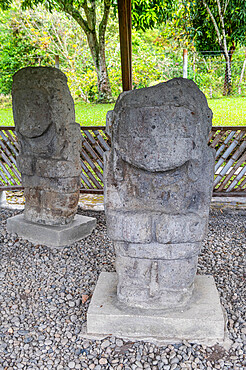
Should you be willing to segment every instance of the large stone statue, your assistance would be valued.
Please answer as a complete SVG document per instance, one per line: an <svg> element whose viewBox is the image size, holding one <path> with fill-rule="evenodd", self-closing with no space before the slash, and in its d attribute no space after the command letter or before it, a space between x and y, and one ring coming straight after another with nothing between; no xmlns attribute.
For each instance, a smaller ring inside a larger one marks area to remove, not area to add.
<svg viewBox="0 0 246 370"><path fill-rule="evenodd" d="M207 144L208 136L212 123L212 113L203 94L192 81L177 78L153 87L133 91L121 94L113 111L108 114L108 130L112 136L112 149L106 155L105 184L105 202L108 234L113 241L116 254L116 269L118 278L117 297L120 302L136 307L157 309L184 306L192 295L194 280L197 268L197 259L207 228L209 208L213 184L214 152Z"/></svg>
<svg viewBox="0 0 246 370"><path fill-rule="evenodd" d="M80 186L80 175L81 171L80 160L81 137L79 124L75 123L75 113L73 100L67 85L66 76L59 70L55 68L29 68L20 69L14 76L12 93L13 99L13 113L20 149L17 161L18 167L22 175L22 183L24 187L25 203L25 219L34 222L50 225L60 225L70 223L77 211Z"/></svg>
<svg viewBox="0 0 246 370"><path fill-rule="evenodd" d="M81 167L80 163L81 135L79 124L75 123L75 113L73 100L67 85L67 78L59 69L48 67L29 67L20 70L14 75L12 93L14 119L19 145L19 154L17 158L17 164L22 176L22 183L24 187L25 205L24 218L21 214L7 220L7 228L9 232L13 232L33 242L50 246L59 246L68 245L89 234L95 226L96 219L83 216L76 215L79 197Z"/></svg>

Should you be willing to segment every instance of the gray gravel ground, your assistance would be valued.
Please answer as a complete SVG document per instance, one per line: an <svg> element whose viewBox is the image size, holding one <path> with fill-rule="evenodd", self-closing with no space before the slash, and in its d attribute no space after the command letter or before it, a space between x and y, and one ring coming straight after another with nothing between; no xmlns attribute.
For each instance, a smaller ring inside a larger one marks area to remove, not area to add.
<svg viewBox="0 0 246 370"><path fill-rule="evenodd" d="M221 297L221 301L228 314L228 326L229 336L233 343L229 351L218 345L210 347L188 343L158 346L145 342L129 342L111 336L102 340L86 340L81 333L86 321L86 312L100 271L114 271L114 255L111 243L106 235L104 212L82 212L97 217L97 228L89 237L68 247L50 250L44 246L34 246L30 243L6 232L6 219L17 212L1 209L0 214L1 221L0 238L0 370L23 369L124 369L134 370L145 369L246 369L246 335L245 308L246 296L245 279L246 211L239 213L234 211L230 213L212 211L210 217L209 232L199 260L198 274L213 274Z"/></svg>

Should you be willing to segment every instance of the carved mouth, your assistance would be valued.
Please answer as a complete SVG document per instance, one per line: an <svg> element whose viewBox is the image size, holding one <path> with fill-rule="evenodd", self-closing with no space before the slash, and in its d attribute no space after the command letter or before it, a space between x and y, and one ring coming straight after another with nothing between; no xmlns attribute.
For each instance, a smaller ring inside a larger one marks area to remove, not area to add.
<svg viewBox="0 0 246 370"><path fill-rule="evenodd" d="M174 173L175 172L182 171L187 165L188 167L189 160L184 161L182 164L178 165L166 166L167 167L163 166L160 170L159 168L155 169L151 168L149 169L139 163L137 163L131 160L130 162L128 159L129 158L125 158L121 157L122 161L128 165L138 170L140 169L146 173L151 173L166 174L170 172Z"/></svg>
<svg viewBox="0 0 246 370"><path fill-rule="evenodd" d="M21 130L18 130L20 134L24 137L28 139L34 139L39 138L44 135L48 132L52 124L52 122L51 122L44 131L43 131L38 134L33 135L27 135L22 133L21 131L23 130L19 129ZM31 130L30 129L30 134L31 134Z"/></svg>

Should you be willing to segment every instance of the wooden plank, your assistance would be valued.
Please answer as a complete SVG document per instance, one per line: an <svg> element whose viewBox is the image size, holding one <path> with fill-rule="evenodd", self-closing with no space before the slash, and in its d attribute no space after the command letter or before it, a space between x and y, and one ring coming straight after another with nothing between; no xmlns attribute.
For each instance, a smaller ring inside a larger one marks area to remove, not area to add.
<svg viewBox="0 0 246 370"><path fill-rule="evenodd" d="M89 158L88 154L92 154L91 155L94 160L94 161L98 163L101 169L102 172L103 170L103 164L102 160L93 150L90 146L88 142L84 141L83 144L81 151L81 157L83 157L83 160L91 161L90 156Z"/></svg>
<svg viewBox="0 0 246 370"><path fill-rule="evenodd" d="M120 42L121 58L122 81L123 91L132 90L132 60L131 37L131 0L117 0L118 5L119 25Z"/></svg>
<svg viewBox="0 0 246 370"><path fill-rule="evenodd" d="M86 151L85 152L84 148L82 148L81 153L82 160L87 162L94 171L95 166L93 161L92 160L88 155Z"/></svg>
<svg viewBox="0 0 246 370"><path fill-rule="evenodd" d="M9 160L8 158L2 150L1 152L1 156L5 163L10 169L14 174L16 177L15 179L11 173L9 173L9 174L11 178L14 183L14 184L18 184L18 181L22 181L21 180L20 174L17 171L15 167L13 165ZM16 179L17 177L17 181Z"/></svg>
<svg viewBox="0 0 246 370"><path fill-rule="evenodd" d="M214 182L214 186L216 186L222 179L226 174L227 172L233 165L245 150L246 148L246 141L243 141L239 146L239 147L234 153L223 168L221 170L219 174L217 174L217 176ZM230 154L235 148L239 143L240 142L235 139L224 154L223 155L220 160L221 162L221 160L225 161ZM219 162L218 160L218 162L217 165ZM215 167L216 168L217 164Z"/></svg>
<svg viewBox="0 0 246 370"><path fill-rule="evenodd" d="M0 139L0 146L1 146L3 150L2 157L3 159L6 163L11 169L19 181L21 181L21 176L17 169L16 161L14 157L12 155L8 149Z"/></svg>
<svg viewBox="0 0 246 370"><path fill-rule="evenodd" d="M94 188L92 184L90 183L88 179L83 172L82 170L81 172L81 181L83 181L86 185L87 187L91 189Z"/></svg>
<svg viewBox="0 0 246 370"><path fill-rule="evenodd" d="M94 185L95 185L95 187L100 189L101 188L103 187L101 185L91 172L89 168L87 167L85 162L81 161L82 170L84 170L86 174Z"/></svg>
<svg viewBox="0 0 246 370"><path fill-rule="evenodd" d="M3 163L0 162L0 169L1 167L2 171L0 171L0 176L4 178L4 180L7 184L8 185L12 185L11 182L12 179L5 167Z"/></svg>
<svg viewBox="0 0 246 370"><path fill-rule="evenodd" d="M93 149L97 151L101 158L102 160L104 152L104 151L101 147L96 139L91 134L88 130L85 130L84 132L88 139L90 141L93 148ZM95 134L97 133L96 129L95 131L94 130Z"/></svg>
<svg viewBox="0 0 246 370"><path fill-rule="evenodd" d="M6 176L5 178L5 175L8 176L7 175L5 172L5 169L5 168L1 162L0 163L0 168L1 170L2 168L2 172L0 169L0 177L1 177L0 182L7 183L9 185L10 185L9 180ZM4 176L4 172L5 174Z"/></svg>
<svg viewBox="0 0 246 370"><path fill-rule="evenodd" d="M245 178L238 186L236 190L237 191L241 191L246 184L246 176ZM246 188L244 188L244 196L246 196Z"/></svg>
<svg viewBox="0 0 246 370"><path fill-rule="evenodd" d="M236 177L230 185L226 190L228 192L232 191L232 190L237 188L238 187L240 188L239 182L242 181L245 176L246 172L246 166L242 167L241 166L241 171L238 173Z"/></svg>
<svg viewBox="0 0 246 370"><path fill-rule="evenodd" d="M236 172L242 164L246 162L246 151L242 156L239 161L237 161L235 165L232 167L231 171L230 171L217 189L218 191L222 191L223 189L229 181L235 174Z"/></svg>
<svg viewBox="0 0 246 370"><path fill-rule="evenodd" d="M0 186L0 191L4 191L19 190L24 190L24 187L20 185L12 185L8 186Z"/></svg>
<svg viewBox="0 0 246 370"><path fill-rule="evenodd" d="M98 154L94 151L94 149L90 144L85 138L83 138L82 145L82 149L86 150L92 157L93 158L96 160L98 158ZM95 143L94 148L96 145Z"/></svg>
<svg viewBox="0 0 246 370"><path fill-rule="evenodd" d="M96 131L95 129L93 133L95 136L95 137L87 130L84 131L84 132L87 138L87 143L89 140L91 147L92 145L93 149L97 151L96 157L97 156L98 158L98 155L98 153L102 160L104 152L103 148L99 145L97 137L98 133L97 129ZM84 139L85 141L85 136Z"/></svg>
<svg viewBox="0 0 246 370"><path fill-rule="evenodd" d="M99 158L96 160L96 162L99 166L101 169L103 174L104 167L104 164L102 160Z"/></svg>
<svg viewBox="0 0 246 370"><path fill-rule="evenodd" d="M81 188L80 191L80 193L93 193L91 194L95 193L98 194L102 194L104 193L103 189L89 189Z"/></svg>
<svg viewBox="0 0 246 370"><path fill-rule="evenodd" d="M91 172L90 171L82 160L81 161L81 166L82 170L81 175L81 177L84 171L84 176L87 175L87 180L89 181L90 185L87 186L90 186L92 188L96 187L95 186L95 185L91 179L90 176L91 176Z"/></svg>
<svg viewBox="0 0 246 370"><path fill-rule="evenodd" d="M92 145L95 145L96 143L96 141L94 137L90 132L89 130L84 130L83 134L86 135L86 136L90 141Z"/></svg>
<svg viewBox="0 0 246 370"><path fill-rule="evenodd" d="M221 167L226 160L232 153L241 139L243 135L243 133L241 132L232 140L231 140L236 132L232 131L231 132L224 141L219 148L216 153L216 159L218 159L216 165L215 166L215 170L216 172L218 168ZM221 152L225 149L224 153L221 156ZM220 157L218 160L219 155Z"/></svg>
<svg viewBox="0 0 246 370"><path fill-rule="evenodd" d="M221 152L223 152L224 149L226 149L227 145L236 133L236 131L231 131L227 137L226 137L224 141L220 146L216 152L216 159L220 156ZM218 167L222 164L220 164L218 166L218 162L216 166ZM215 166L215 172L217 169Z"/></svg>
<svg viewBox="0 0 246 370"><path fill-rule="evenodd" d="M16 167L16 161L15 157L13 157L12 153L11 153L4 141L0 139L0 146L1 146L3 150L14 164ZM1 136L1 131L0 134Z"/></svg>
<svg viewBox="0 0 246 370"><path fill-rule="evenodd" d="M108 144L102 136L100 132L96 131L95 132L97 139L101 145L101 147L104 148L102 149L106 151L110 150L110 146Z"/></svg>
<svg viewBox="0 0 246 370"><path fill-rule="evenodd" d="M208 142L211 147L212 142L211 144L210 141L211 143L211 139L213 143L214 137L215 136L217 131L215 131L215 132L211 130L208 137Z"/></svg>
<svg viewBox="0 0 246 370"><path fill-rule="evenodd" d="M245 192L241 191L228 192L222 191L224 192L215 192L217 191L213 192L213 197L238 197L240 196L245 197Z"/></svg>
<svg viewBox="0 0 246 370"><path fill-rule="evenodd" d="M109 149L105 149L104 144L101 143L104 143L104 139L101 137L100 133L96 130L95 129L94 133L96 136L97 140L97 144L98 146L96 147L98 151L98 148L100 148L99 150L99 154L102 153L101 156L102 160L103 158L104 152Z"/></svg>
<svg viewBox="0 0 246 370"><path fill-rule="evenodd" d="M107 126L80 126L80 128L82 132L85 131L91 130L92 131L97 130L101 130L105 131L106 127Z"/></svg>
<svg viewBox="0 0 246 370"><path fill-rule="evenodd" d="M15 131L15 126L0 126L0 130L10 130Z"/></svg>
<svg viewBox="0 0 246 370"><path fill-rule="evenodd" d="M222 138L225 135L226 131L222 130L218 133L217 134L213 139L210 145L213 148L217 147L216 146Z"/></svg>
<svg viewBox="0 0 246 370"><path fill-rule="evenodd" d="M12 130L5 130L6 135L8 136L16 151L15 155L17 155L19 151L19 147L17 137L14 131Z"/></svg>
<svg viewBox="0 0 246 370"><path fill-rule="evenodd" d="M82 149L81 153L84 158L84 159L89 165L96 174L101 181L103 181L103 177L102 173L97 167L94 162L90 159L86 152Z"/></svg>
<svg viewBox="0 0 246 370"><path fill-rule="evenodd" d="M212 129L212 131L221 130L221 129L230 130L239 130L246 131L246 126L213 126Z"/></svg>
<svg viewBox="0 0 246 370"><path fill-rule="evenodd" d="M1 132L0 130L0 135L2 138L2 139L9 148L11 150L12 150L15 156L18 155L17 148L18 147L14 146L14 142L13 138L9 133L8 131L4 131L6 132L4 133L3 129Z"/></svg>

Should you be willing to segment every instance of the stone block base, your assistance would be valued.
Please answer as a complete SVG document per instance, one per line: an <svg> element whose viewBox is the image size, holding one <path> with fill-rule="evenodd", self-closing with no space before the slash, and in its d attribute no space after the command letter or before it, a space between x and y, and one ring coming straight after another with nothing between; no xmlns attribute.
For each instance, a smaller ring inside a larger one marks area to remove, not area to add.
<svg viewBox="0 0 246 370"><path fill-rule="evenodd" d="M208 345L212 345L216 343L223 343L225 338L225 317L220 302L218 293L212 276L196 276L194 286L194 291L192 297L187 306L181 309L163 310L159 310L132 308L124 306L117 301L116 291L117 287L117 277L116 273L101 272L92 298L87 315L87 334L96 334L113 335L128 338L135 338L141 340L163 340L169 342L178 342L185 340L196 343L203 343Z"/></svg>
<svg viewBox="0 0 246 370"><path fill-rule="evenodd" d="M57 226L51 226L43 225L31 222L25 220L23 214L9 218L7 221L7 231L10 233L15 233L19 236L31 242L36 244L40 244L52 247L60 247L65 245L69 245L89 235L96 226L96 220L97 219L80 215L76 215L74 219L71 223L67 225Z"/></svg>

